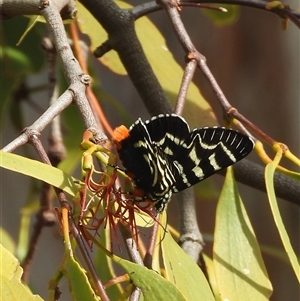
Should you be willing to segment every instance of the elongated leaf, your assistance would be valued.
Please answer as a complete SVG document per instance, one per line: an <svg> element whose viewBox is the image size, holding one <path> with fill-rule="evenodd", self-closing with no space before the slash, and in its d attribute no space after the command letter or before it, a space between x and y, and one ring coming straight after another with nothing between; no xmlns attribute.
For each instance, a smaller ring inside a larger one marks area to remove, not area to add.
<svg viewBox="0 0 300 301"><path fill-rule="evenodd" d="M79 188L78 182L75 178L57 168L42 163L38 161L29 159L24 157L13 154L0 151L0 166L9 170L17 172L43 181L58 188L60 188L74 197ZM152 224L152 218L138 214L136 214L136 219L137 224L143 227L150 227Z"/></svg>
<svg viewBox="0 0 300 301"><path fill-rule="evenodd" d="M207 273L209 280L210 285L214 295L216 301L222 301L222 300L219 293L217 284L216 277L213 260L211 258L204 254L203 258L204 260Z"/></svg>
<svg viewBox="0 0 300 301"><path fill-rule="evenodd" d="M271 209L273 214L274 220L280 235L283 244L292 266L299 282L300 282L300 267L299 262L291 244L289 237L281 217L276 198L274 187L274 173L279 162L282 156L282 152L280 148L273 162L270 163L266 166L265 173L266 188Z"/></svg>
<svg viewBox="0 0 300 301"><path fill-rule="evenodd" d="M203 300L207 301L211 300L214 301L215 299L210 288L208 283L203 273L199 267L180 247L174 240L169 232L167 231L162 239L162 244L163 260L166 272L166 278L175 285L186 299L186 300L193 301Z"/></svg>
<svg viewBox="0 0 300 301"><path fill-rule="evenodd" d="M73 237L73 244L70 235L68 216L68 212L66 208L62 208L61 213L62 219L61 221L64 239L65 255L65 264L64 268L70 285L70 289L71 295L74 301L83 301L87 300L96 301L100 301L100 298L96 295L86 274L86 272L80 265L74 257L75 240Z"/></svg>
<svg viewBox="0 0 300 301"><path fill-rule="evenodd" d="M24 157L13 154L0 151L0 166L6 169L20 173L43 181L47 183L63 190L74 197L78 190L78 186L76 183L76 179L56 168L42 163L38 161L29 159Z"/></svg>
<svg viewBox="0 0 300 301"><path fill-rule="evenodd" d="M20 301L18 300L27 301L42 301L43 299L37 295L33 295L27 287L23 284L22 284L20 279L23 271L19 264L18 260L5 248L0 243L0 255L1 261L0 276L1 290L0 294L1 296L1 300L14 301Z"/></svg>
<svg viewBox="0 0 300 301"><path fill-rule="evenodd" d="M222 300L239 301L258 301L269 300L272 290L262 258L257 240L246 212L237 190L233 175L232 168L229 167L225 180L217 208L215 234L215 240L213 250L213 257L218 287L220 294Z"/></svg>
<svg viewBox="0 0 300 301"><path fill-rule="evenodd" d="M168 281L156 272L145 267L114 256L114 260L126 270L134 285L142 290L144 300L147 301L168 300L185 301L189 300L184 297L175 285Z"/></svg>
<svg viewBox="0 0 300 301"><path fill-rule="evenodd" d="M101 299L96 296L96 295L90 284L89 280L86 275L86 272L72 256L67 256L67 263L66 270L67 270L71 293L74 301L84 301L89 300L94 301L98 301Z"/></svg>

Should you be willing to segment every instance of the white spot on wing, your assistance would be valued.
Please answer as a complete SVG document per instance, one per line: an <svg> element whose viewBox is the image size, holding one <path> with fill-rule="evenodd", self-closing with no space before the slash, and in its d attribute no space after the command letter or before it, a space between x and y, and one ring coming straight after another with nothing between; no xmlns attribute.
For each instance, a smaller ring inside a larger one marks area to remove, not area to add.
<svg viewBox="0 0 300 301"><path fill-rule="evenodd" d="M214 153L210 155L209 158L208 157L210 163L215 170L220 170L222 167L218 165L218 164L215 157L215 153Z"/></svg>
<svg viewBox="0 0 300 301"><path fill-rule="evenodd" d="M193 161L195 165L199 165L200 161L201 161L199 157L197 155L195 147L192 147L191 151L189 153L189 158Z"/></svg>
<svg viewBox="0 0 300 301"><path fill-rule="evenodd" d="M183 166L177 161L174 161L176 167L177 166L178 166L180 177L181 175L182 180L187 186L187 187L191 186L191 185L188 180L186 175L183 170Z"/></svg>
<svg viewBox="0 0 300 301"><path fill-rule="evenodd" d="M167 147L164 149L164 153L165 153L170 156L174 155L173 154L172 148L171 150L169 147Z"/></svg>
<svg viewBox="0 0 300 301"><path fill-rule="evenodd" d="M197 178L199 178L199 181L205 176L202 169L198 166L195 166L192 170Z"/></svg>

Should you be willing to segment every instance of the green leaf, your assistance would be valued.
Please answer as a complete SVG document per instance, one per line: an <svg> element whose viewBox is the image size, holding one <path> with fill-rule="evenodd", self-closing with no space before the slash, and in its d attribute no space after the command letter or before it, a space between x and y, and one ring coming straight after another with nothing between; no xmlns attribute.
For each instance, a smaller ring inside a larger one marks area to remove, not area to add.
<svg viewBox="0 0 300 301"><path fill-rule="evenodd" d="M168 49L164 38L152 22L146 17L142 17L137 20L135 26L138 37L141 43L147 58L152 66L154 72L167 95L172 102L175 103L183 75L183 71L180 65L174 60L173 55ZM203 97L200 92L198 87L192 82L188 89L187 101L183 115L188 117L187 119L192 127L196 127L204 125L208 126L217 124L215 116L210 106ZM107 40L107 34L98 22L79 2L78 5L78 22L80 29L90 37L91 41L91 49L93 50ZM127 74L116 52L112 50L103 56L100 61L114 72L122 75ZM119 6L125 9L131 8L130 4L120 1L115 1Z"/></svg>
<svg viewBox="0 0 300 301"><path fill-rule="evenodd" d="M279 232L279 234L294 271L296 275L299 282L300 282L300 267L299 262L291 244L288 234L285 228L281 217L276 198L274 187L274 173L282 155L282 151L280 149L274 160L266 166L265 171L265 179L267 192L270 205L275 223Z"/></svg>
<svg viewBox="0 0 300 301"><path fill-rule="evenodd" d="M84 301L89 300L93 301L93 300L97 301L101 300L97 296L92 288L88 278L84 269L82 269L78 262L72 257L74 256L67 256L67 262L66 266L67 276L69 280L71 294L74 301Z"/></svg>
<svg viewBox="0 0 300 301"><path fill-rule="evenodd" d="M42 301L43 299L37 295L33 295L30 291L21 281L22 269L19 264L18 260L5 248L0 243L0 249L1 267L0 272L1 294L1 300L18 301L22 300L23 301Z"/></svg>
<svg viewBox="0 0 300 301"><path fill-rule="evenodd" d="M85 271L76 260L74 257L74 251L76 244L75 237L71 240L69 234L69 223L67 219L67 215L65 209L62 213L62 226L64 239L65 255L64 265L54 276L51 281L59 281L61 277L60 271L63 271L63 274L65 274L69 281L70 291L73 301L83 301L87 300L96 301L100 301L100 299L97 295L93 289ZM53 294L53 291L49 293Z"/></svg>
<svg viewBox="0 0 300 301"><path fill-rule="evenodd" d="M74 197L79 188L76 179L60 170L52 166L33 160L20 156L13 154L0 151L0 166L7 169L41 180L49 184L61 189Z"/></svg>
<svg viewBox="0 0 300 301"><path fill-rule="evenodd" d="M136 287L140 288L143 294L143 300L148 301L166 300L183 301L187 301L176 287L175 285L168 281L156 272L147 268L144 266L136 264L120 258L116 256L111 257L121 266L126 270L131 280Z"/></svg>
<svg viewBox="0 0 300 301"><path fill-rule="evenodd" d="M204 254L203 253L203 258L204 260L207 273L210 285L214 295L216 301L222 301L222 300L219 293L217 284L215 271L213 261L211 258ZM205 241L207 241L206 239Z"/></svg>
<svg viewBox="0 0 300 301"><path fill-rule="evenodd" d="M214 235L215 239L213 250L213 257L219 292L222 300L239 301L252 301L269 300L272 290L262 258L257 240L246 212L237 190L232 170L232 168L229 168L226 175L225 182L219 200L217 207L215 233Z"/></svg>
<svg viewBox="0 0 300 301"><path fill-rule="evenodd" d="M104 283L116 277L116 276L111 258L104 253L101 249L97 248L95 251L95 256L94 261L95 269L97 270L102 281ZM100 245L105 246L109 250L111 247L111 240L110 231L111 231L110 227L105 228L107 229L101 228L99 235L99 239L97 239ZM111 301L112 300L118 300L123 291L122 287L120 283L116 283L116 284L111 286L106 289L106 291Z"/></svg>
<svg viewBox="0 0 300 301"><path fill-rule="evenodd" d="M192 301L203 300L207 301L211 300L214 301L215 299L210 288L208 283L203 273L199 267L183 250L174 240L171 235L167 230L163 237L161 242L164 266L166 271L166 278L176 286L185 298L187 300Z"/></svg>
<svg viewBox="0 0 300 301"><path fill-rule="evenodd" d="M42 20L45 22L44 18L41 16L30 16L29 18L29 22L26 29L20 38L20 39L17 44L19 46L25 38L27 35L33 28L36 24L38 22Z"/></svg>

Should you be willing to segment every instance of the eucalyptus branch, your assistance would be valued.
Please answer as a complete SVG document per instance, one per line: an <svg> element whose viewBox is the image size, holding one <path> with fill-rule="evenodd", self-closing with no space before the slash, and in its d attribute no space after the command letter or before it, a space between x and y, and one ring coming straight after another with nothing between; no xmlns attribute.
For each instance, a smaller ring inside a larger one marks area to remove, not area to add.
<svg viewBox="0 0 300 301"><path fill-rule="evenodd" d="M183 203L184 205L180 207L181 212L180 217L180 227L182 234L179 240L179 244L191 257L195 262L199 262L199 257L203 250L204 243L203 238L198 226L195 222L197 219L195 208L195 199L193 189L187 189L177 194L177 198L178 204Z"/></svg>
<svg viewBox="0 0 300 301"><path fill-rule="evenodd" d="M1 19L7 19L18 16L31 15L40 15L40 10L39 6L40 4L40 0L24 0L20 1L10 0L0 1L0 15ZM63 19L69 19L74 17L74 12L76 11L75 4L74 0L52 0L52 3L58 12L60 12Z"/></svg>
<svg viewBox="0 0 300 301"><path fill-rule="evenodd" d="M179 91L176 104L175 111L176 114L181 115L183 111L185 102L187 98L188 88L190 84L192 81L197 65L197 61L192 59L193 60L188 61L186 65L181 85Z"/></svg>

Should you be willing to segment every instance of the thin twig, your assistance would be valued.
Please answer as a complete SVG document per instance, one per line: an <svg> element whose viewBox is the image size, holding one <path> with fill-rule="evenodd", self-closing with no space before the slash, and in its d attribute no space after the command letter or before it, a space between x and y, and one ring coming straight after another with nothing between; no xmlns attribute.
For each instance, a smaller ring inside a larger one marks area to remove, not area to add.
<svg viewBox="0 0 300 301"><path fill-rule="evenodd" d="M140 254L138 250L136 242L132 233L129 229L121 223L119 223L119 228L126 245L130 258L134 263L144 266L144 264ZM141 295L141 291L138 287L134 286L133 286L130 297L130 301L134 301L139 300L139 299Z"/></svg>
<svg viewBox="0 0 300 301"><path fill-rule="evenodd" d="M60 119L60 115L57 115L52 121L50 125L50 131L48 139L49 143L48 155L52 165L55 167L64 159L66 155L66 151L65 147L63 143L63 138ZM52 42L49 38L44 38L42 42L42 47L46 50L47 60L47 64L48 78L50 90L49 93L50 99L49 104L50 106L57 101L59 95L58 94L59 88L56 79L56 74L55 70L56 62L56 52L54 46Z"/></svg>
<svg viewBox="0 0 300 301"><path fill-rule="evenodd" d="M84 74L78 62L74 56L68 41L68 39L59 13L51 3L47 1L42 1L41 9L41 13L44 17L47 23L47 25L58 55L60 57L65 77L68 83L70 84L69 89L73 94L75 102L80 112L87 129L92 128L97 141L104 143L107 139L105 135L100 131L92 111L85 94L86 87L90 84L90 77L86 74Z"/></svg>
<svg viewBox="0 0 300 301"><path fill-rule="evenodd" d="M287 5L282 5L282 7L278 6L268 10L269 1L259 0L220 0L216 3L220 4L224 4L237 5L259 9L275 14L281 18L285 19L289 19L300 29L300 13L296 10L291 8ZM132 10L136 20L137 19L150 13L155 12L163 8L155 1L151 1L146 3L135 6ZM178 7L187 6L191 6L191 7L195 6L212 9L217 9L223 11L222 7L204 7L203 4L208 3L216 4L215 0L178 0Z"/></svg>
<svg viewBox="0 0 300 301"><path fill-rule="evenodd" d="M36 220L30 240L29 247L28 251L25 257L22 265L24 270L22 277L22 279L26 284L28 280L29 271L32 260L36 250L38 241L42 232L43 226L52 226L55 221L55 216L51 209L51 198L49 193L49 189L44 185L41 191L40 202L41 204L40 209L36 216ZM35 134L31 134L30 141L39 154L43 162L47 164L51 165L50 161L44 148L41 142L39 137L39 133Z"/></svg>
<svg viewBox="0 0 300 301"><path fill-rule="evenodd" d="M193 59L192 59L187 62L187 63L185 68L183 77L179 91L175 108L175 114L181 115L183 111L184 105L187 98L188 88L190 84L192 81L197 65L197 61Z"/></svg>
<svg viewBox="0 0 300 301"><path fill-rule="evenodd" d="M283 5L283 4L276 6L272 8L268 8L270 3L269 1L259 0L218 0L217 3L220 4L227 4L245 6L263 10L267 12L273 13L284 19L290 19L299 29L300 27L300 13L297 11L292 9L287 5ZM186 0L188 1L183 0L179 0L178 6L179 5L186 3L184 2L199 3L215 3L215 1L213 0Z"/></svg>
<svg viewBox="0 0 300 301"><path fill-rule="evenodd" d="M4 147L2 150L7 152L11 152L28 142L30 136L34 133L41 133L46 126L59 114L67 107L72 103L73 97L72 93L67 89L58 99L55 103L50 106L31 126L25 128L21 135L16 138Z"/></svg>
<svg viewBox="0 0 300 301"><path fill-rule="evenodd" d="M144 265L143 261L138 250L136 242L132 233L128 228L121 223L119 223L119 228L126 245L127 249L127 250L132 261L138 264L143 265Z"/></svg>
<svg viewBox="0 0 300 301"><path fill-rule="evenodd" d="M151 232L149 236L148 242L147 249L146 253L144 257L144 263L147 268L152 269L153 255L154 250L156 241L157 233L158 235L158 230L160 226L158 222L155 222L152 228L151 227Z"/></svg>

